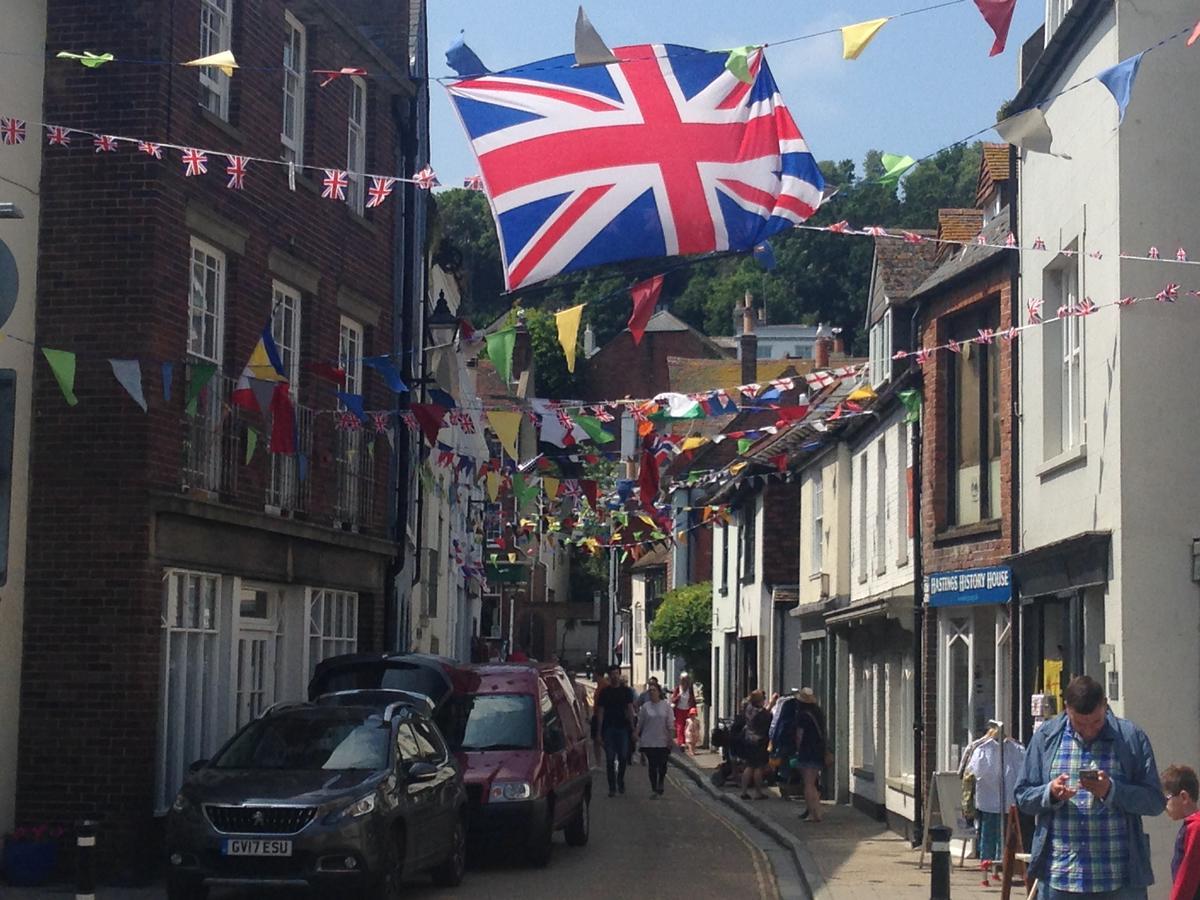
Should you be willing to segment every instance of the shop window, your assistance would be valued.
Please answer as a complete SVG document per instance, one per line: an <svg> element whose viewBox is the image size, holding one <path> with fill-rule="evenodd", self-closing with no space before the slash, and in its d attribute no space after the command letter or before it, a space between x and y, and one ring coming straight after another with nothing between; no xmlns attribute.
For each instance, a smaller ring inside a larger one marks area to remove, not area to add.
<svg viewBox="0 0 1200 900"><path fill-rule="evenodd" d="M972 343L982 330L995 331L998 321L998 306L988 303L986 308L955 317L949 325L949 337L961 343L959 352L947 354L948 364L949 506L947 519L949 525L965 525L997 518L1000 511L1000 461L999 344Z"/></svg>
<svg viewBox="0 0 1200 900"><path fill-rule="evenodd" d="M1000 605L942 609L939 616L940 653L939 668L939 695L942 699L938 714L939 764L943 770L957 769L966 748L986 731L998 708L1004 710L1011 692L1011 681L1008 673L1011 632L1007 610Z"/></svg>
<svg viewBox="0 0 1200 900"><path fill-rule="evenodd" d="M889 778L905 780L910 784L914 773L914 742L912 737L915 713L913 656L910 652L890 658L887 664L887 676L886 695L888 699L888 714L887 769Z"/></svg>
<svg viewBox="0 0 1200 900"><path fill-rule="evenodd" d="M871 659L859 656L855 659L854 686L854 721L855 733L853 767L872 772L875 766L876 746L875 722L876 718L876 694L875 669Z"/></svg>

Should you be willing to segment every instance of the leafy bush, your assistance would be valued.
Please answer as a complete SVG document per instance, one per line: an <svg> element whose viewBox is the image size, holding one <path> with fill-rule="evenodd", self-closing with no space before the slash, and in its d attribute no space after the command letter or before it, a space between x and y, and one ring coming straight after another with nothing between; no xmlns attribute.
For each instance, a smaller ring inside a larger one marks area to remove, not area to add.
<svg viewBox="0 0 1200 900"><path fill-rule="evenodd" d="M696 682L707 684L710 666L712 609L712 582L705 582L679 587L666 593L649 628L649 638L667 652L684 660Z"/></svg>

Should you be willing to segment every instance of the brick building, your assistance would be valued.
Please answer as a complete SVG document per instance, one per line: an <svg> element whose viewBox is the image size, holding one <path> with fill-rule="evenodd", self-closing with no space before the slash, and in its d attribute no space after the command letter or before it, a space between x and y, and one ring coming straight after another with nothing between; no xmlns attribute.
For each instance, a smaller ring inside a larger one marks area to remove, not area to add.
<svg viewBox="0 0 1200 900"><path fill-rule="evenodd" d="M924 406L919 465L920 546L924 599L921 623L924 645L920 676L923 734L919 765L925 787L932 772L956 769L966 748L986 731L990 718L1013 722L1015 644L1011 574L1004 561L1015 550L1014 519L1016 499L1013 474L1016 448L1013 383L1019 343L997 336L992 343L965 343L961 352L935 351L923 365ZM931 348L978 337L981 330L1000 332L1020 323L1014 301L1018 254L1000 248L944 246L940 265L912 294L919 307L919 347ZM989 245L1002 245L1013 228L1011 214L1015 197L1008 145L985 145L975 210L942 210L938 237L971 242L980 231Z"/></svg>
<svg viewBox="0 0 1200 900"><path fill-rule="evenodd" d="M377 210L365 207L366 172L409 174L425 137L412 127L415 90L408 74L409 3L340 4L331 0L201 0L189 6L49 0L46 44L51 47L111 49L119 58L187 60L230 47L241 67L231 78L216 69L112 63L98 70L57 62L46 73L45 120L73 128L208 150L208 174L185 178L179 150L163 147L161 160L122 140L113 153L94 151L91 135L75 132L70 147L47 147L43 169L38 343L78 354L77 406L69 406L46 366L36 376L17 820L69 822L86 814L101 819L105 862L119 869L145 856L188 765L215 750L233 730L275 701L300 698L315 662L334 653L383 648L395 615L388 607L395 563L393 453L385 434L341 428L334 385L314 373L313 365L344 369L346 393L361 394L366 410L392 410L400 400L369 367L370 357L391 355L402 377L411 378L409 340L392 321L412 321L412 266L414 190L401 183ZM271 416L231 405L231 391L268 321L282 359L295 418L296 453L268 453ZM320 169L296 169L292 188L286 167L250 161L243 191L227 189L226 153L350 171L346 202L322 198ZM108 359L140 360L148 412L143 412L113 378ZM341 77L323 88L311 69L364 68L370 77ZM187 403L213 366L212 379Z"/></svg>

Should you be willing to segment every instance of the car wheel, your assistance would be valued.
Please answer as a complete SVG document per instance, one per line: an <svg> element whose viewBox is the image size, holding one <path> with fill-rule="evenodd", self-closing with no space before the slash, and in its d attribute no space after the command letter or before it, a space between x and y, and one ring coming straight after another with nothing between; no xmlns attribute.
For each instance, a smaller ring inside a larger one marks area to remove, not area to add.
<svg viewBox="0 0 1200 900"><path fill-rule="evenodd" d="M460 885L465 875L466 863L466 828L463 820L460 816L456 821L452 835L450 851L445 861L432 870L433 882L440 887L454 887Z"/></svg>
<svg viewBox="0 0 1200 900"><path fill-rule="evenodd" d="M208 888L196 879L177 876L169 877L167 881L167 900L205 900L208 896Z"/></svg>
<svg viewBox="0 0 1200 900"><path fill-rule="evenodd" d="M527 857L530 864L536 867L544 867L549 863L553 848L554 822L554 810L552 805L547 805L544 825L532 839L527 849Z"/></svg>
<svg viewBox="0 0 1200 900"><path fill-rule="evenodd" d="M580 809L565 830L564 835L566 842L569 846L578 847L585 846L588 842L590 831L590 795L584 794L581 799Z"/></svg>
<svg viewBox="0 0 1200 900"><path fill-rule="evenodd" d="M385 852L382 862L382 870L377 877L371 896L374 900L397 900L401 895L401 889L404 867L404 838L402 833L398 830L393 832L385 847Z"/></svg>

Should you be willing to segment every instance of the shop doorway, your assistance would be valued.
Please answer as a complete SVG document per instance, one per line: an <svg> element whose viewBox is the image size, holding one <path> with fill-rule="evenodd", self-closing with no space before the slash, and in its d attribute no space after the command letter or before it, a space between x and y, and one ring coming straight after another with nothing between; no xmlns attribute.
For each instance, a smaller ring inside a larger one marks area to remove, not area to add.
<svg viewBox="0 0 1200 900"><path fill-rule="evenodd" d="M256 718L275 702L277 673L277 647L280 631L280 592L261 586L242 584L239 595L238 629L236 643L236 680L235 695L236 727L241 727Z"/></svg>
<svg viewBox="0 0 1200 900"><path fill-rule="evenodd" d="M939 636L939 680L938 767L944 771L957 769L963 753L970 743L985 734L990 720L1004 717L996 712L1008 709L1011 690L1010 658L1012 634L1009 612L1004 606L960 606L941 609L938 620Z"/></svg>

